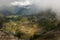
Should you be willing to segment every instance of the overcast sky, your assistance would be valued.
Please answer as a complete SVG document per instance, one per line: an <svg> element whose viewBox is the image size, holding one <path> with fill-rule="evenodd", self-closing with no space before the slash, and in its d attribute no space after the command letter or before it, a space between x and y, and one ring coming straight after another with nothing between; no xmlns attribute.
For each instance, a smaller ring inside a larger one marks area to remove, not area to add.
<svg viewBox="0 0 60 40"><path fill-rule="evenodd" d="M12 2L14 4L14 3L18 5L20 1L20 4L25 4L26 5L26 4L30 4L31 3L31 4L34 4L37 5L37 7L40 7L41 8L42 7L42 8L47 8L50 7L55 9L57 9L57 8L60 9L60 0L0 0L0 6L8 6L11 5ZM26 1L30 2L30 3L26 3ZM24 1L24 2L21 1ZM17 2L17 3L16 3ZM22 2L22 3L21 2ZM25 2L25 3L24 2Z"/></svg>
<svg viewBox="0 0 60 40"><path fill-rule="evenodd" d="M12 2L17 0L0 0L0 6L7 5L8 5Z"/></svg>
<svg viewBox="0 0 60 40"><path fill-rule="evenodd" d="M46 9L50 7L51 8L54 10L58 10L60 13L60 0L0 0L0 8L1 6L5 6L16 5L29 5L27 4L31 5L29 4L35 4L37 7L38 8ZM23 1L24 1L24 2L23 3ZM26 3L26 1L27 1L27 2Z"/></svg>

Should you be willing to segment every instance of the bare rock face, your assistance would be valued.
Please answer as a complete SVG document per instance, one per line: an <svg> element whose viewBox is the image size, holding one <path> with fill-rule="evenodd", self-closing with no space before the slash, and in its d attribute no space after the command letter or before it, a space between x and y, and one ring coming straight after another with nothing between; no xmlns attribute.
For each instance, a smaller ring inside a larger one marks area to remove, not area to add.
<svg viewBox="0 0 60 40"><path fill-rule="evenodd" d="M0 31L0 40L18 40L18 38L13 36L13 35L6 33L2 31Z"/></svg>
<svg viewBox="0 0 60 40"><path fill-rule="evenodd" d="M54 30L56 31L47 32L49 33L45 34L45 38L43 39L48 40L60 40L60 31Z"/></svg>

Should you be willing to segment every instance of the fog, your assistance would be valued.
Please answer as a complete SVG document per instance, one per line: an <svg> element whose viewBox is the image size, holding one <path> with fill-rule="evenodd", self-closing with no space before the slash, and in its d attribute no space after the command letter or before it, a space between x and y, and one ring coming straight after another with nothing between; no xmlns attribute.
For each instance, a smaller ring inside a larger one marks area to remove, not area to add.
<svg viewBox="0 0 60 40"><path fill-rule="evenodd" d="M20 2L24 5L25 2L28 1L29 2L29 6L30 4L35 5L38 10L35 11L37 11L41 10L39 11L43 10L44 11L50 8L51 8L52 11L56 12L57 17L59 20L60 16L60 0L4 0L0 0L0 8L4 7L2 6L7 6L7 7L11 6L11 3L17 2L17 4L18 6L18 3L20 7L21 6L18 2ZM26 2L25 6L27 4Z"/></svg>
<svg viewBox="0 0 60 40"><path fill-rule="evenodd" d="M52 11L56 12L57 18L60 19L60 0L40 0L36 1L38 0L33 0L32 3L36 5L38 9L39 7L40 10L44 10L44 11L50 8L51 8Z"/></svg>

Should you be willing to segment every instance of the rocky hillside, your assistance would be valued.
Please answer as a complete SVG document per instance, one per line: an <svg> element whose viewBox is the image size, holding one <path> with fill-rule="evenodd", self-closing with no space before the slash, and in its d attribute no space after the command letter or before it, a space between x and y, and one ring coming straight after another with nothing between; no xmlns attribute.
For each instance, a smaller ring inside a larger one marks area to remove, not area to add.
<svg viewBox="0 0 60 40"><path fill-rule="evenodd" d="M60 32L59 34L60 30L60 20L57 20L56 15L55 13L50 11L51 10L47 10L49 11L43 12L36 14L32 15L34 14L30 15L21 15L23 16L19 15L10 15L6 16L2 14L0 14L0 20L1 18L0 23L0 30L2 30L1 33L2 35L2 31L6 36L6 34L9 35L14 36L12 38L15 38L16 36L17 40L19 39L30 40L59 40L60 36ZM8 38L8 40L9 40L9 39ZM13 39L11 39L11 40L12 40Z"/></svg>

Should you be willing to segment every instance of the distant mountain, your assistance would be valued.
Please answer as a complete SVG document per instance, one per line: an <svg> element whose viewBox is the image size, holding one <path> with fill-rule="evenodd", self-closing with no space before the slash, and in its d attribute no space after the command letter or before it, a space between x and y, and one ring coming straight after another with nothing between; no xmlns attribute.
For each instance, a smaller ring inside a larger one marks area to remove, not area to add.
<svg viewBox="0 0 60 40"><path fill-rule="evenodd" d="M7 7L1 10L0 13L3 13L5 15L15 14L20 15L29 15L37 13L37 9L38 10L35 6L36 5L25 5L27 6L22 6L18 7L20 6L15 6Z"/></svg>

